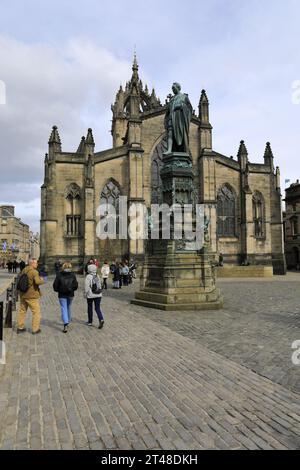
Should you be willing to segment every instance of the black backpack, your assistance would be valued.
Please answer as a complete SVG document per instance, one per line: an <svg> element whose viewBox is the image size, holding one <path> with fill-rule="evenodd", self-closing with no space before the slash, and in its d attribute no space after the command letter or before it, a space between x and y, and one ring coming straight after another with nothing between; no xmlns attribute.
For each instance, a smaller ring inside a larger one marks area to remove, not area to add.
<svg viewBox="0 0 300 470"><path fill-rule="evenodd" d="M29 287L29 279L27 274L26 273L22 273L24 274L21 274L18 280L17 285L17 290L18 290L23 293L25 293L28 291Z"/></svg>
<svg viewBox="0 0 300 470"><path fill-rule="evenodd" d="M98 276L99 275L94 275L92 280L91 287L92 293L97 295L101 293L102 291L100 280Z"/></svg>

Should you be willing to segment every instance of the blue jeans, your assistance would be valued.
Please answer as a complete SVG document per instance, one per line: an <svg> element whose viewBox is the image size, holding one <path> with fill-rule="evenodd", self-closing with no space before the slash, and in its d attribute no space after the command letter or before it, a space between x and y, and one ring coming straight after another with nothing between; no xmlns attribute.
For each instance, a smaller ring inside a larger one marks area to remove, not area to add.
<svg viewBox="0 0 300 470"><path fill-rule="evenodd" d="M71 321L71 306L73 299L73 298L68 297L70 298L59 298L59 302L61 307L61 312L62 320L64 325L69 324Z"/></svg>
<svg viewBox="0 0 300 470"><path fill-rule="evenodd" d="M102 312L100 307L101 299L102 299L100 296L99 298L89 299L87 299L88 309L88 322L91 323L93 322L93 304L95 305L95 309L99 320L99 322L104 320Z"/></svg>

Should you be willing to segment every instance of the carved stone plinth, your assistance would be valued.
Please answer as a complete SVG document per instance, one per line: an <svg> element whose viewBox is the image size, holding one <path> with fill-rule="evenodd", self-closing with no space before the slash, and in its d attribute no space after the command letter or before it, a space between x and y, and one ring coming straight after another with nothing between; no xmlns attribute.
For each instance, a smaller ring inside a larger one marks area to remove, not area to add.
<svg viewBox="0 0 300 470"><path fill-rule="evenodd" d="M223 299L219 290L215 284L215 269L211 263L212 256L205 248L200 252L185 252L176 250L176 240L158 240L153 242L155 254L148 256L145 262L144 267L141 290L135 294L135 299L131 302L134 304L157 309L166 310L215 310L223 307Z"/></svg>
<svg viewBox="0 0 300 470"><path fill-rule="evenodd" d="M223 300L220 291L216 286L215 279L215 273L213 265L213 257L209 249L209 243L206 239L205 245L199 252L192 248L192 244L188 243L184 240L176 240L174 236L174 220L171 228L171 240L151 240L148 244L148 248L141 281L141 290L137 292L132 303L146 307L164 310L213 310L222 308ZM193 174L192 163L188 153L165 154L163 159L164 165L161 172L163 201L167 205L178 204L193 204Z"/></svg>

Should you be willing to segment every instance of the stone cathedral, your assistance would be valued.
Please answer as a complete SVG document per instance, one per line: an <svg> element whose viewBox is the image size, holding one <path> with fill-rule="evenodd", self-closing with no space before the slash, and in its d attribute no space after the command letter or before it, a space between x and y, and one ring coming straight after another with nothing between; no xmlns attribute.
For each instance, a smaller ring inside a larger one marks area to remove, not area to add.
<svg viewBox="0 0 300 470"><path fill-rule="evenodd" d="M72 261L75 268L79 268L91 257L103 260L130 258L140 262L144 259L145 245L144 240L98 240L96 232L97 220L97 208L101 202L109 202L117 208L120 195L127 196L129 202L142 202L147 206L161 201L161 184L160 173L163 153L166 149L167 143L164 121L169 96L163 105L153 89L151 93L139 78L137 61L135 56L132 69L132 77L124 88L120 87L112 108L112 149L96 152L92 130L88 129L87 136L82 138L76 152L63 152L58 128L54 125L49 141L49 150L45 157L44 183L41 189L41 261L51 273L57 259ZM254 265L273 266L273 274L285 274L285 269L279 168L274 166L274 159L270 143L267 143L261 163L251 163L245 143L241 141L236 158L226 156L214 150L207 93L203 90L200 97L198 113L193 112L190 128L190 140L189 145L193 163L194 179L198 203L203 204L211 222L209 227L212 252L218 257L222 252L224 264L235 265L247 264Z"/></svg>

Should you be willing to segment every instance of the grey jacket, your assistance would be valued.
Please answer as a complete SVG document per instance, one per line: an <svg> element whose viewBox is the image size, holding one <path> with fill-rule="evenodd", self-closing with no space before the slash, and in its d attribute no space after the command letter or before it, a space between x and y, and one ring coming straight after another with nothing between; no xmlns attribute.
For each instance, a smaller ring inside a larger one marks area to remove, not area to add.
<svg viewBox="0 0 300 470"><path fill-rule="evenodd" d="M102 297L102 293L98 294L94 294L92 291L92 281L94 276L97 275L97 267L94 265L89 265L88 268L88 273L85 279L85 297L88 299L100 298ZM100 279L98 275L99 281ZM100 280L100 284L101 286L101 282Z"/></svg>

